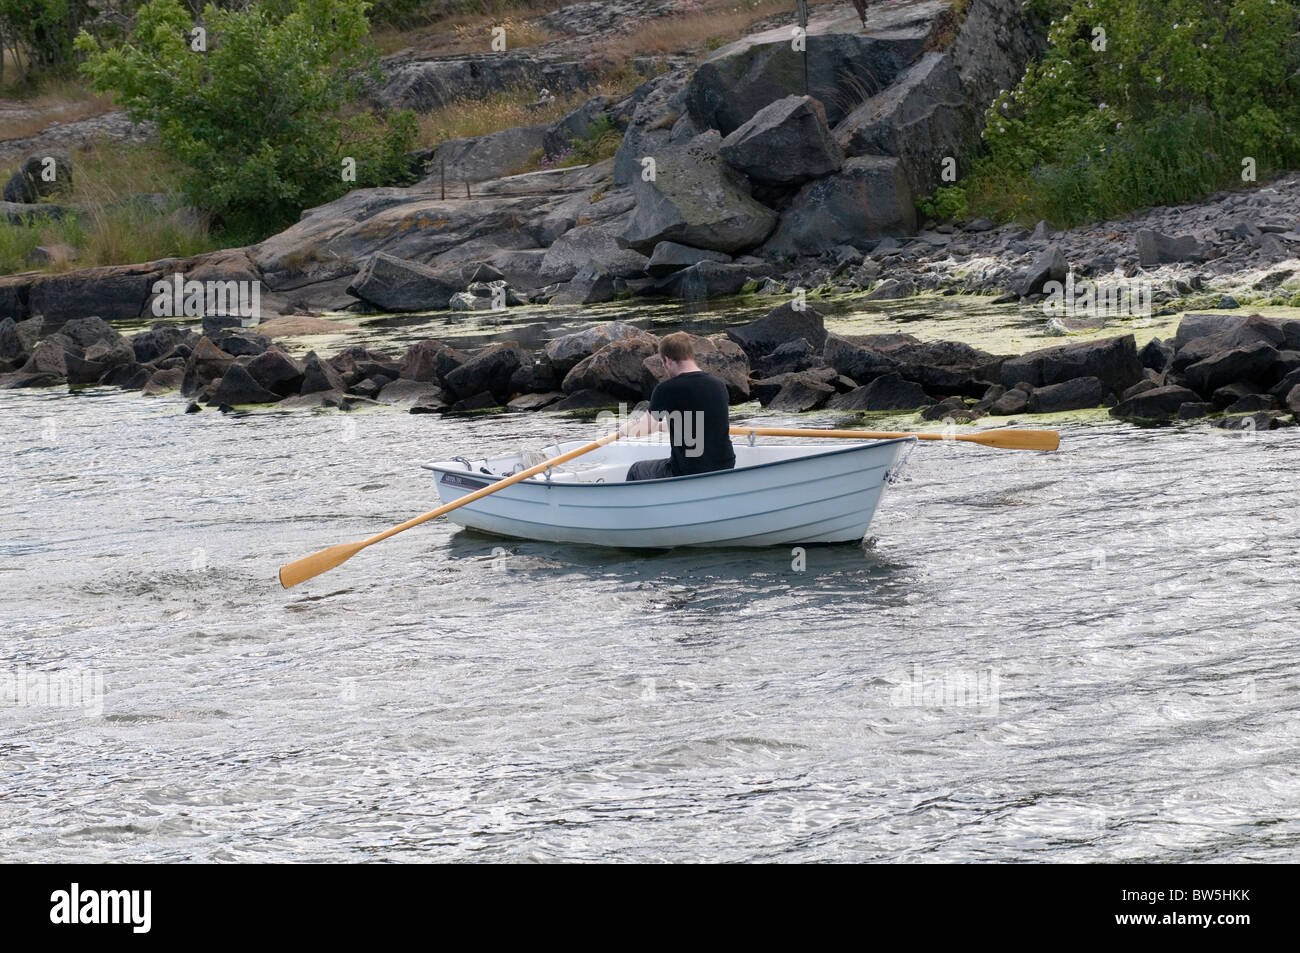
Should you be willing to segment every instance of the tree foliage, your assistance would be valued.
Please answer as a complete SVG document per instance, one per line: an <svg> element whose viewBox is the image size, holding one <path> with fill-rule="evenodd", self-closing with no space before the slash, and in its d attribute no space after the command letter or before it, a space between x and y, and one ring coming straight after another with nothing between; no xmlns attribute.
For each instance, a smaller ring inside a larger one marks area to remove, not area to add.
<svg viewBox="0 0 1300 953"><path fill-rule="evenodd" d="M274 6L252 1L240 10L207 4L198 23L178 0L152 0L139 9L129 40L117 46L104 46L83 32L76 45L85 58L82 69L98 91L113 91L132 119L155 121L164 147L187 167L186 189L192 201L230 226L263 231L292 221L303 208L329 201L354 188L403 180L409 165L405 155L415 138L415 117L403 112L381 119L355 107L366 80L378 80L377 55L369 43L365 0L274 0ZM196 27L205 30L206 51L196 49ZM348 158L355 160L355 181L344 175Z"/></svg>

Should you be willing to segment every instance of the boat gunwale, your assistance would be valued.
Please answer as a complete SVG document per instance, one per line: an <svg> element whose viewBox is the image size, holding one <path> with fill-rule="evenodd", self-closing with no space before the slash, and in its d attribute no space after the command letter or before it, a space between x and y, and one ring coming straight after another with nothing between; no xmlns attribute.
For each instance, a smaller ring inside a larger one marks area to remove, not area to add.
<svg viewBox="0 0 1300 953"><path fill-rule="evenodd" d="M837 447L822 453L816 453L742 467L737 467L672 477L608 483L588 483L577 481L535 481L534 477L518 482L512 486L535 486L551 489L559 487L581 489L627 487L642 487L752 471L799 462L814 460L905 442L919 442L915 435L877 440L866 439L871 442L858 443L845 447ZM487 475L468 469L444 467L434 462L419 465L436 473L467 474L485 481L485 487L509 478L509 475ZM790 446L783 444L771 446Z"/></svg>

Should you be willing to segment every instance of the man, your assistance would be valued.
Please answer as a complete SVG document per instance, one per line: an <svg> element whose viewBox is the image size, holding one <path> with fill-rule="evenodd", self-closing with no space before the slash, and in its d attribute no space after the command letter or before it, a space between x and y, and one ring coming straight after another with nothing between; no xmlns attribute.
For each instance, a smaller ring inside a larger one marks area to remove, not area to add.
<svg viewBox="0 0 1300 953"><path fill-rule="evenodd" d="M867 4L868 0L853 0L853 5L859 16L864 30L866 26Z"/></svg>
<svg viewBox="0 0 1300 953"><path fill-rule="evenodd" d="M671 454L668 458L638 461L630 467L625 480L631 481L681 476L734 468L735 456L729 433L729 404L726 384L698 367L689 335L679 331L661 338L659 353L670 378L654 388L648 413L622 427L624 435L633 437L666 429L670 431Z"/></svg>

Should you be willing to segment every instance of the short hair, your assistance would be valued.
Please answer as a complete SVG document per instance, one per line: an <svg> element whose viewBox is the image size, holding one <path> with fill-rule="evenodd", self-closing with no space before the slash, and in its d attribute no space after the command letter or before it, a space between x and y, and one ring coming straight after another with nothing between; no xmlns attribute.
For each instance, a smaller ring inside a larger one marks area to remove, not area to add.
<svg viewBox="0 0 1300 953"><path fill-rule="evenodd" d="M659 354L662 359L680 362L694 359L695 354L690 335L684 332L676 332L665 336L659 342Z"/></svg>

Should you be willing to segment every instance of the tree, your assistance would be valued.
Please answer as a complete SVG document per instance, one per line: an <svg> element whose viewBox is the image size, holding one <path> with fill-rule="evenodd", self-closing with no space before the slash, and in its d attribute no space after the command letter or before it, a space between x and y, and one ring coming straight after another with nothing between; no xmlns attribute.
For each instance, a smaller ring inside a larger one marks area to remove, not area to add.
<svg viewBox="0 0 1300 953"><path fill-rule="evenodd" d="M356 107L365 80L378 80L377 53L369 44L366 0L275 0L282 14L257 1L242 9L223 9L208 3L198 24L178 0L153 0L139 9L130 39L118 47L104 47L84 32L77 40L77 49L87 57L81 68L98 91L112 91L134 121L154 120L165 148L187 167L186 190L192 202L232 228L265 232L293 221L303 208L329 201L356 187L385 184L403 179L409 167L405 154L415 139L415 117L405 112L379 118ZM355 163L355 179L347 178L348 158Z"/></svg>

